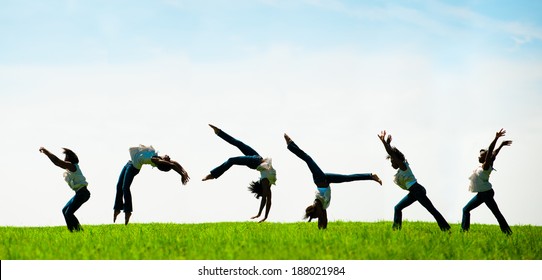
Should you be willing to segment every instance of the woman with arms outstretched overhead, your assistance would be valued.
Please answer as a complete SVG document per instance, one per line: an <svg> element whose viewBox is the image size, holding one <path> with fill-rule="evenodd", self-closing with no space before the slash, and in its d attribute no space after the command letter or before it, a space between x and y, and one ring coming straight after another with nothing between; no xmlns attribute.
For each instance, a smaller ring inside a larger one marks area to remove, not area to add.
<svg viewBox="0 0 542 280"><path fill-rule="evenodd" d="M51 153L45 147L40 147L39 151L47 156L53 164L65 170L64 176L65 180L73 191L75 191L75 195L71 198L62 210L68 229L70 232L83 230L78 219L74 214L84 203L88 201L90 197L90 193L87 188L88 184L79 167L79 160L76 154L71 150L63 147L63 153L66 155L64 160L59 159L58 157Z"/></svg>
<svg viewBox="0 0 542 280"><path fill-rule="evenodd" d="M399 187L410 192L394 207L394 216L393 229L401 230L402 226L402 210L417 201L430 212L437 222L442 231L448 231L451 227L441 214L433 205L429 198L427 197L426 190L421 184L419 184L412 171L408 162L402 152L395 147L391 147L392 135L386 135L386 131L382 131L378 136L385 148L388 154L388 159L390 159L392 167L397 170L397 172L394 177L394 181Z"/></svg>
<svg viewBox="0 0 542 280"><path fill-rule="evenodd" d="M493 164L498 154L503 146L510 146L513 142L509 140L503 141L497 149L495 149L496 143L499 138L505 135L506 131L502 129L497 132L495 137L487 149L481 149L478 157L479 163L482 165L475 169L473 173L470 177L469 191L477 193L468 203L463 209L462 224L462 231L468 231L470 228L470 212L479 206L484 202L496 218L500 226L502 232L509 235L513 233L504 217L500 211L494 199L494 192L492 185L489 181L489 177L493 169Z"/></svg>

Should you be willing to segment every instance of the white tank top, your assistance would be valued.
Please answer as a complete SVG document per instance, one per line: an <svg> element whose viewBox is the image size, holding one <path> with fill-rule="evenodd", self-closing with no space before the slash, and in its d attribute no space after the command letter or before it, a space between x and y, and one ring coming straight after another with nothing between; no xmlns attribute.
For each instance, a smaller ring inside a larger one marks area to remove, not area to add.
<svg viewBox="0 0 542 280"><path fill-rule="evenodd" d="M489 181L489 177L493 169L491 166L488 170L484 170L482 167L478 167L478 168L474 170L472 175L468 178L470 179L469 190L471 192L484 192L492 189L492 185Z"/></svg>
<svg viewBox="0 0 542 280"><path fill-rule="evenodd" d="M404 163L407 168L407 169L403 171L399 167L397 172L394 176L394 181L397 185L403 189L407 190L413 185L417 182L417 180L414 175L408 163L408 162L405 161Z"/></svg>
<svg viewBox="0 0 542 280"><path fill-rule="evenodd" d="M315 193L316 199L318 199L322 203L323 209L327 209L329 207L331 198L331 187L326 187L328 188L317 188L316 195Z"/></svg>
<svg viewBox="0 0 542 280"><path fill-rule="evenodd" d="M76 172L72 172L68 170L64 173L64 178L72 190L77 191L82 188L87 186L88 184L78 165L79 164L74 164L76 168Z"/></svg>
<svg viewBox="0 0 542 280"><path fill-rule="evenodd" d="M137 147L133 147L129 148L129 152L131 157L132 165L136 168L140 170L143 164L149 164L153 166L154 167L155 165L151 160L153 156L157 156L157 152L155 150L152 146L148 146L140 145Z"/></svg>
<svg viewBox="0 0 542 280"><path fill-rule="evenodd" d="M270 158L265 158L260 165L256 168L260 173L261 174L260 179L262 179L266 178L270 181L270 185L275 185L277 179L276 174L276 170L273 168L272 163L272 159Z"/></svg>

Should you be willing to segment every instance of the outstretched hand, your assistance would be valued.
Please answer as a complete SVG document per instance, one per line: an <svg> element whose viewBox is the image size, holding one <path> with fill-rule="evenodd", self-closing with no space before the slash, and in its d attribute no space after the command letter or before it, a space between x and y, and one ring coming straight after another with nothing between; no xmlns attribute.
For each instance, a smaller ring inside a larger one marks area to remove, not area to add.
<svg viewBox="0 0 542 280"><path fill-rule="evenodd" d="M500 131L499 130L496 134L496 138L498 138L504 136L505 136L506 130L505 130L501 128Z"/></svg>
<svg viewBox="0 0 542 280"><path fill-rule="evenodd" d="M383 130L378 136L380 140L384 143L390 144L392 140L392 136L387 134L385 130ZM386 134L387 135L387 139L386 136Z"/></svg>
<svg viewBox="0 0 542 280"><path fill-rule="evenodd" d="M506 140L502 142L501 145L502 146L510 146L512 144L512 140Z"/></svg>
<svg viewBox="0 0 542 280"><path fill-rule="evenodd" d="M384 142L385 140L386 135L386 131L384 129L378 136L380 140Z"/></svg>

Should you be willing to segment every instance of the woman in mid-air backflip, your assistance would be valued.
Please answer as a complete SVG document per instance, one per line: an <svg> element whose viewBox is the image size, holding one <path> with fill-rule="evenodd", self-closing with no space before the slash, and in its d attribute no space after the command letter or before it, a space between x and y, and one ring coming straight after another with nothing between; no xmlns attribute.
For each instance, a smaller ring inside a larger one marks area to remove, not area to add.
<svg viewBox="0 0 542 280"><path fill-rule="evenodd" d="M437 209L433 205L426 194L426 189L418 183L404 155L395 147L391 146L392 137L389 134L386 140L386 131L382 131L378 136L384 145L393 168L398 170L394 177L394 182L400 187L410 192L394 207L394 216L393 229L397 229L400 230L402 226L402 210L417 201L432 214L442 231L447 231L451 228L448 223Z"/></svg>
<svg viewBox="0 0 542 280"><path fill-rule="evenodd" d="M382 182L376 174L368 173L346 175L329 173L324 173L309 155L307 154L296 145L287 134L284 134L288 149L307 164L312 174L314 182L317 188L316 197L312 205L307 207L305 213L305 218L309 218L309 222L314 218L318 218L318 229L326 229L328 224L327 211L326 209L329 207L331 198L331 192L330 183L339 183L364 180L372 180L378 182L381 186Z"/></svg>
<svg viewBox="0 0 542 280"><path fill-rule="evenodd" d="M185 170L178 162L171 160L169 155L159 156L152 146L139 145L138 147L129 147L130 159L123 168L119 177L116 189L116 193L114 205L114 214L113 221L115 222L122 209L125 213L125 226L129 223L133 208L132 203L132 197L130 188L134 178L138 174L143 165L146 164L156 167L161 171L167 172L171 170L174 170L181 175L181 181L184 186L188 182L190 178Z"/></svg>
<svg viewBox="0 0 542 280"><path fill-rule="evenodd" d="M203 178L202 181L218 178L231 167L234 165L242 165L260 171L261 175L259 180L251 182L249 189L253 194L254 192L256 198L262 197L258 213L256 216L251 217L251 219L255 219L261 216L264 207L266 208L264 218L258 222L264 222L268 217L271 207L271 186L275 184L276 180L276 172L272 165L272 160L269 158L263 158L253 149L247 145L229 135L220 129L210 124L208 125L214 130L215 134L227 142L236 147L244 154L244 156L232 157L225 161L224 163L210 171L210 173Z"/></svg>
<svg viewBox="0 0 542 280"><path fill-rule="evenodd" d="M78 220L74 214L90 197L90 193L87 188L88 184L79 167L79 160L76 154L71 150L66 148L62 148L65 155L65 160L58 159L58 157L51 153L44 147L40 147L39 151L47 156L53 164L65 170L64 176L65 180L73 191L75 191L75 195L68 202L62 210L68 229L72 232L83 230Z"/></svg>
<svg viewBox="0 0 542 280"><path fill-rule="evenodd" d="M502 147L511 145L513 141L507 140L502 142L499 147L495 150L496 143L499 138L505 135L506 131L502 129L496 133L496 135L487 150L485 149L481 149L479 155L479 161L482 165L476 169L470 177L469 191L477 193L468 203L463 209L462 225L462 231L468 231L470 227L470 211L485 203L494 215L499 223L502 232L509 235L513 233L504 217L500 211L494 199L495 192L492 188L492 185L489 181L489 177L493 169L493 164Z"/></svg>

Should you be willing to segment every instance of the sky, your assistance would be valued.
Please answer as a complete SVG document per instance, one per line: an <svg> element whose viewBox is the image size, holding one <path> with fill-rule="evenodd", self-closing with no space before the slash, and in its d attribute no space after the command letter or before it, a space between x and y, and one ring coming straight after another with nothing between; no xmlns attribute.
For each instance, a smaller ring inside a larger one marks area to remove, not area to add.
<svg viewBox="0 0 542 280"><path fill-rule="evenodd" d="M462 209L475 194L468 192L468 178L477 165L478 150L487 147L501 127L507 130L505 139L514 141L498 155L491 178L497 203L510 225L542 225L542 189L537 179L542 127L542 1L345 1L333 0L175 1L2 1L0 5L0 143L5 148L0 168L0 226L65 226L61 210L74 193L63 180L62 171L37 150L43 146L62 158L62 146L74 150L80 158L80 167L88 181L91 198L76 214L82 224L112 224L113 204L118 175L129 158L128 147L148 144L185 166L192 180L184 187L175 172L164 173L145 165L131 186L134 208L131 223L195 223L247 221L258 212L259 202L246 190L251 180L259 179L259 172L237 165L216 180L201 182L203 177L228 158L241 155L239 151L216 136L207 124L213 124L254 148L264 157L271 157L278 177L268 222L302 222L304 209L314 201L315 186L307 166L287 150L283 136L285 132L327 172L346 174L372 172L382 177L383 186L367 181L331 185L332 198L328 213L330 221L392 222L394 206L408 193L393 183L394 171L377 136L383 129L393 136L393 143L404 153L419 183L424 186L431 201L450 223L461 223ZM404 221L435 221L418 202L402 211ZM483 205L472 211L471 223L498 224L489 209Z"/></svg>

